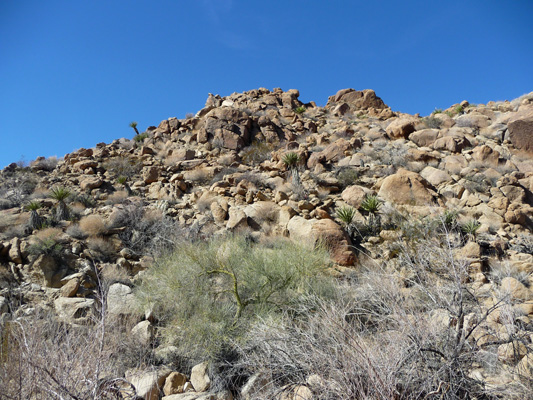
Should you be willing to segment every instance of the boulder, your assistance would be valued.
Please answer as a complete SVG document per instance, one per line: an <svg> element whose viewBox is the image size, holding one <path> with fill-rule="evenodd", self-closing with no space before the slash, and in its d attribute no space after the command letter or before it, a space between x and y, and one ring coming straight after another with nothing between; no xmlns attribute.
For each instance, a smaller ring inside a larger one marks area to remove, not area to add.
<svg viewBox="0 0 533 400"><path fill-rule="evenodd" d="M500 153L497 151L486 145L481 145L483 146L478 146L473 150L472 157L475 161L479 162L485 164L483 165L489 164L493 166L497 166L499 161Z"/></svg>
<svg viewBox="0 0 533 400"><path fill-rule="evenodd" d="M222 147L233 150L239 150L243 147L249 144L250 138L250 134L251 120L246 113L235 108L229 107L220 107L212 110L206 114L202 137L208 140L212 139Z"/></svg>
<svg viewBox="0 0 533 400"><path fill-rule="evenodd" d="M10 245L8 255L9 259L13 262L17 264L22 264L23 261L21 251L21 242L20 238L16 237L10 241Z"/></svg>
<svg viewBox="0 0 533 400"><path fill-rule="evenodd" d="M166 397L173 394L179 394L184 392L184 388L187 381L187 377L183 374L176 372L172 372L166 379L163 388L163 392Z"/></svg>
<svg viewBox="0 0 533 400"><path fill-rule="evenodd" d="M115 283L109 286L107 297L107 301L108 313L115 316L122 315L133 314L135 310L136 306L136 302L135 297L130 287L121 283Z"/></svg>
<svg viewBox="0 0 533 400"><path fill-rule="evenodd" d="M519 110L508 122L509 139L514 146L518 149L524 150L529 152L533 152L533 106L527 105L529 106L521 106Z"/></svg>
<svg viewBox="0 0 533 400"><path fill-rule="evenodd" d="M140 322L132 328L131 332L133 337L136 338L138 342L146 346L153 342L154 337L155 333L154 328L148 320L145 320Z"/></svg>
<svg viewBox="0 0 533 400"><path fill-rule="evenodd" d="M196 365L192 368L190 380L196 392L204 392L208 390L210 386L211 382L208 373L208 363L207 361L200 364Z"/></svg>
<svg viewBox="0 0 533 400"><path fill-rule="evenodd" d="M501 288L502 292L509 295L511 299L524 301L533 300L533 291L531 290L522 283L516 279L509 276L502 279L501 284Z"/></svg>
<svg viewBox="0 0 533 400"><path fill-rule="evenodd" d="M453 181L450 175L445 171L429 166L426 166L419 174L425 179L432 185L436 187L443 183L447 183Z"/></svg>
<svg viewBox="0 0 533 400"><path fill-rule="evenodd" d="M341 196L344 202L353 207L357 209L359 208L361 204L365 197L365 196L374 194L373 191L365 187L357 185L350 185L342 192Z"/></svg>
<svg viewBox="0 0 533 400"><path fill-rule="evenodd" d="M82 180L79 185L81 190L84 191L88 191L99 187L103 185L103 180L97 177L89 177Z"/></svg>
<svg viewBox="0 0 533 400"><path fill-rule="evenodd" d="M47 287L57 288L61 287L61 279L65 277L67 273L67 268L61 268L55 259L55 258L49 255L42 254L38 258L34 260L31 266L31 275L38 280L41 285Z"/></svg>
<svg viewBox="0 0 533 400"><path fill-rule="evenodd" d="M381 110L389 108L375 93L373 90L367 89L359 91L350 88L339 90L334 96L330 96L326 105L327 109L334 108L340 103L346 103L352 111L372 109Z"/></svg>
<svg viewBox="0 0 533 400"><path fill-rule="evenodd" d="M95 300L91 299L59 297L54 302L54 307L58 317L71 323L82 323L87 321L94 312Z"/></svg>
<svg viewBox="0 0 533 400"><path fill-rule="evenodd" d="M126 380L132 384L135 387L137 396L145 400L159 400L160 396L160 389L171 372L168 368L164 367L163 368L151 371L133 370L128 370L125 374Z"/></svg>
<svg viewBox="0 0 533 400"><path fill-rule="evenodd" d="M436 150L445 150L449 151L453 153L459 153L465 148L470 146L470 142L465 137L457 135L453 135L451 136L446 136L439 138L433 143L432 148Z"/></svg>
<svg viewBox="0 0 533 400"><path fill-rule="evenodd" d="M439 131L438 129L425 129L418 131L414 132L409 135L409 140L416 144L417 146L422 147L427 147L431 146L438 137Z"/></svg>
<svg viewBox="0 0 533 400"><path fill-rule="evenodd" d="M247 216L245 212L241 209L236 207L231 207L228 212L229 216L226 226L227 230L237 230L243 228L248 228Z"/></svg>
<svg viewBox="0 0 533 400"><path fill-rule="evenodd" d="M386 133L390 139L396 139L407 138L411 133L415 131L416 118L410 117L402 117L395 120L389 124L386 128Z"/></svg>
<svg viewBox="0 0 533 400"><path fill-rule="evenodd" d="M313 247L320 244L325 245L329 251L332 261L340 265L347 266L354 265L356 259L350 239L340 226L330 219L308 220L299 216L293 216L287 224L289 235L292 240L306 244Z"/></svg>
<svg viewBox="0 0 533 400"><path fill-rule="evenodd" d="M384 179L378 192L378 196L385 200L395 204L399 204L423 206L435 203L436 197L428 181L416 173L400 168L397 173L390 176Z"/></svg>
<svg viewBox="0 0 533 400"><path fill-rule="evenodd" d="M145 184L150 184L157 181L159 178L160 170L158 167L154 166L150 166L143 169L142 176L142 178Z"/></svg>

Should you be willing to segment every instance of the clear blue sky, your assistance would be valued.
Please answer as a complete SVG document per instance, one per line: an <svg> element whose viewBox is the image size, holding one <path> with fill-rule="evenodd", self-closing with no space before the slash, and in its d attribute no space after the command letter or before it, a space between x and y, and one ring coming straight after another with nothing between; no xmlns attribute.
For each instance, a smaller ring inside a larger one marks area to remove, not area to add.
<svg viewBox="0 0 533 400"><path fill-rule="evenodd" d="M325 105L328 96L343 88L372 89L394 110L427 115L436 107L445 108L464 99L477 103L515 98L533 90L533 0L411 1L315 1L161 0L146 1L134 0L0 0L0 168L23 157L28 161L40 156L61 156L76 149L131 136L130 120L138 121L140 130L173 116L181 118L202 108L209 92L223 96L260 87L300 90L300 99Z"/></svg>

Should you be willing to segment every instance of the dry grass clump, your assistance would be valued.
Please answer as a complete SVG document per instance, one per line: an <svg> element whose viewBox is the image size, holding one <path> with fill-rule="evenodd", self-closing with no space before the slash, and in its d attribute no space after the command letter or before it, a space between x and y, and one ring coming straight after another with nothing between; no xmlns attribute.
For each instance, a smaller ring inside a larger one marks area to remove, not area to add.
<svg viewBox="0 0 533 400"><path fill-rule="evenodd" d="M33 239L37 240L41 240L41 241L50 239L59 240L59 238L63 233L62 229L51 227L49 228L43 229L36 232L32 237L32 238L31 242Z"/></svg>
<svg viewBox="0 0 533 400"><path fill-rule="evenodd" d="M113 260L116 256L116 251L115 247L112 242L103 238L99 237L90 237L87 241L87 247L91 250L94 257L96 259L103 262L108 262Z"/></svg>
<svg viewBox="0 0 533 400"><path fill-rule="evenodd" d="M116 191L111 194L107 197L106 204L111 205L119 204L123 204L128 198L128 194L127 191Z"/></svg>
<svg viewBox="0 0 533 400"><path fill-rule="evenodd" d="M103 235L107 230L106 224L101 216L96 214L92 214L84 217L80 220L79 225L80 229L88 236L94 236L94 237Z"/></svg>

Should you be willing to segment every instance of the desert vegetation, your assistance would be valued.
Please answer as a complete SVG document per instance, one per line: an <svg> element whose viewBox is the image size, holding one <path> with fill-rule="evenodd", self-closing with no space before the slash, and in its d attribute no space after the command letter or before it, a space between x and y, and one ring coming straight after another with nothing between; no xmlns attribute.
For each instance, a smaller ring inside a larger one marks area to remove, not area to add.
<svg viewBox="0 0 533 400"><path fill-rule="evenodd" d="M0 174L0 399L226 399L326 399L527 399L533 389L533 248L531 144L523 128L530 126L531 94L510 102L494 102L474 105L464 101L423 117L394 112L372 91L341 90L323 107L300 103L298 90L259 89L224 97L210 96L206 108L184 119L170 118L140 134L132 122L136 136L77 150L63 157L9 165Z"/></svg>

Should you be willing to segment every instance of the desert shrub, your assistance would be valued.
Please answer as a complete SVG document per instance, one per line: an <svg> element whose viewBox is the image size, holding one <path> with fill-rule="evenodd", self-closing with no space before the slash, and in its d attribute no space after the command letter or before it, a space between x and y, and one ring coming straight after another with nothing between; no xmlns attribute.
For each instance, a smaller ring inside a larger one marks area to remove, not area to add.
<svg viewBox="0 0 533 400"><path fill-rule="evenodd" d="M513 241L515 242L511 245L511 249L518 252L529 254L533 254L533 235L531 234L521 234Z"/></svg>
<svg viewBox="0 0 533 400"><path fill-rule="evenodd" d="M106 224L105 223L100 215L92 214L94 215L89 215L82 218L79 222L79 226L82 231L88 236L100 236L104 234L107 230Z"/></svg>
<svg viewBox="0 0 533 400"><path fill-rule="evenodd" d="M204 359L219 360L231 352L231 340L239 340L251 322L267 315L273 315L290 306L297 304L313 292L325 294L329 287L320 272L326 265L326 252L319 250L313 251L285 240L272 241L267 246L253 243L245 237L234 237L197 243L186 242L179 245L173 254L158 260L143 278L137 294L142 304L151 304L162 323L161 332L167 342L176 344L184 356L190 357L193 362Z"/></svg>
<svg viewBox="0 0 533 400"><path fill-rule="evenodd" d="M135 142L140 143L145 142L143 141L149 137L149 134L147 132L143 132L145 133L137 134L133 138Z"/></svg>
<svg viewBox="0 0 533 400"><path fill-rule="evenodd" d="M187 238L191 232L181 228L176 221L156 210L146 208L141 202L128 205L114 215L109 224L109 228L125 228L119 233L119 237L125 246L139 256L148 253L155 254L168 251L172 249L177 241Z"/></svg>
<svg viewBox="0 0 533 400"><path fill-rule="evenodd" d="M470 238L473 239L475 238L477 231L481 226L480 222L474 219L462 223L460 227L462 232Z"/></svg>
<svg viewBox="0 0 533 400"><path fill-rule="evenodd" d="M336 177L343 189L344 188L357 183L359 178L359 172L355 168L347 167L340 167L336 172Z"/></svg>
<svg viewBox="0 0 533 400"><path fill-rule="evenodd" d="M78 224L72 224L66 229L65 233L70 236L76 239L86 239L87 235L84 230L82 230Z"/></svg>
<svg viewBox="0 0 533 400"><path fill-rule="evenodd" d="M15 322L8 322L0 332L0 386L2 390L1 399L76 399L80 400L99 399L116 399L120 388L123 399L133 399L136 391L123 377L126 369L145 365L152 362L151 349L135 341L129 333L132 326L130 321L115 321L111 324L107 322L105 308L95 301L94 314L88 316L90 323L83 325L73 325L60 322L52 315L43 311L36 312L31 319L20 318Z"/></svg>
<svg viewBox="0 0 533 400"><path fill-rule="evenodd" d="M51 189L50 193L50 197L54 199L58 202L56 207L54 216L57 221L68 220L70 217L70 212L68 207L65 201L73 194L69 189L62 186L58 186Z"/></svg>
<svg viewBox="0 0 533 400"><path fill-rule="evenodd" d="M134 159L126 157L116 157L110 159L103 164L103 166L110 175L117 178L122 176L126 178L126 181L139 174L142 168L142 162L138 159Z"/></svg>
<svg viewBox="0 0 533 400"><path fill-rule="evenodd" d="M99 237L90 237L87 241L87 247L92 251L91 253L96 260L104 262L110 262L116 258L116 251L115 247L112 242L103 238Z"/></svg>
<svg viewBox="0 0 533 400"><path fill-rule="evenodd" d="M106 204L112 205L117 204L123 204L128 198L128 192L124 190L125 191L116 191L109 195L106 201Z"/></svg>
<svg viewBox="0 0 533 400"><path fill-rule="evenodd" d="M305 113L306 109L306 107L304 106L298 106L300 107L296 107L293 111L297 114L301 114Z"/></svg>
<svg viewBox="0 0 533 400"><path fill-rule="evenodd" d="M0 174L0 207L2 209L20 206L34 191L38 181L37 176L28 169L26 168L17 168L9 172L5 170Z"/></svg>
<svg viewBox="0 0 533 400"><path fill-rule="evenodd" d="M48 255L53 257L57 259L61 259L63 252L63 246L60 241L59 237L62 233L61 229L55 228L47 228L40 231L31 238L30 243L28 250L29 254L36 256L43 255Z"/></svg>
<svg viewBox="0 0 533 400"><path fill-rule="evenodd" d="M285 153L282 157L282 161L286 166L289 169L295 169L300 160L300 158L298 154L294 152L287 152L289 153Z"/></svg>
<svg viewBox="0 0 533 400"><path fill-rule="evenodd" d="M264 141L254 141L251 145L243 149L239 154L243 163L249 165L259 164L269 159L270 161L273 149L273 145L268 143Z"/></svg>
<svg viewBox="0 0 533 400"><path fill-rule="evenodd" d="M96 206L96 202L94 198L91 195L87 194L82 194L78 193L73 196L73 201L82 204L84 207L89 208L93 208Z"/></svg>
<svg viewBox="0 0 533 400"><path fill-rule="evenodd" d="M423 118L423 120L427 128L436 129L440 129L441 125L442 125L442 121L438 118L432 116L428 116L430 117Z"/></svg>
<svg viewBox="0 0 533 400"><path fill-rule="evenodd" d="M250 374L262 372L268 375L267 383L256 398L265 399L277 398L282 387L305 384L323 399L353 399L360 398L383 399L417 399L437 397L443 399L500 398L521 398L532 388L526 377L523 383L496 387L486 385L471 373L472 369L481 367L502 372L503 366L495 352L501 343L525 343L526 338L511 329L497 337L494 342L487 341L485 336L476 334L476 329L486 329L488 316L497 310L502 310L499 302L489 309L479 303L466 286L467 264L456 260L453 255L454 244L429 236L413 248L402 246L399 263L381 267L375 264L360 267L341 295L325 301L318 299L299 320L289 313L280 318L257 320L239 347L241 358L235 368L245 369Z"/></svg>

